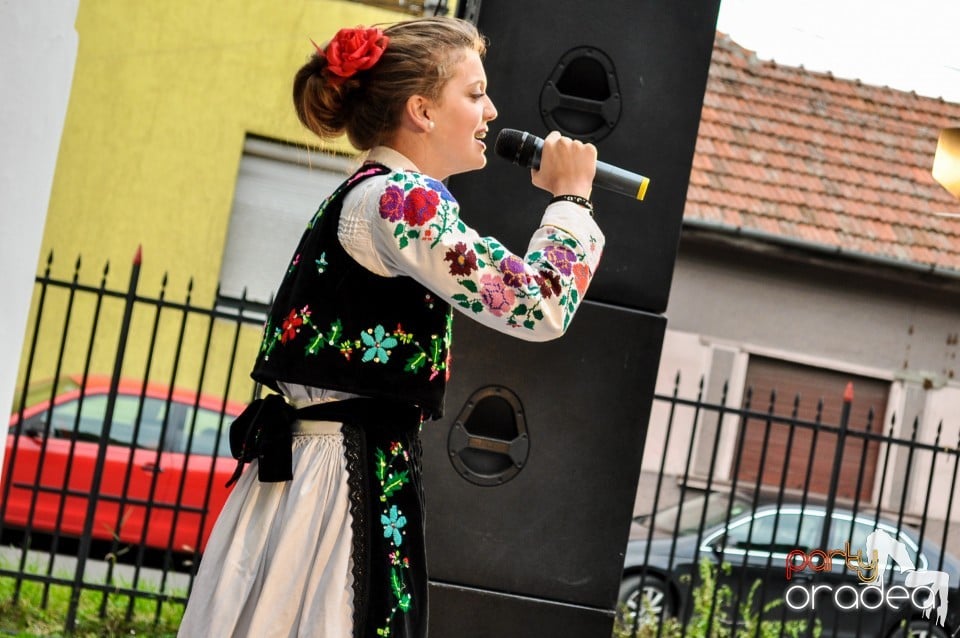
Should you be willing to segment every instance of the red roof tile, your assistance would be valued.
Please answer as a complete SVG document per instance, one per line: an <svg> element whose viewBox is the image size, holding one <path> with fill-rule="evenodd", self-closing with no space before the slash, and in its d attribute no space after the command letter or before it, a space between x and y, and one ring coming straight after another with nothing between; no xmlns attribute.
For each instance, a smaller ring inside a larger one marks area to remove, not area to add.
<svg viewBox="0 0 960 638"><path fill-rule="evenodd" d="M931 169L940 129L960 126L960 105L884 87L878 87L757 59L756 55L718 32L713 53L684 216L734 230L749 230L756 236L808 241L856 254L960 273L960 218L936 213L960 214L960 203L932 178Z"/></svg>

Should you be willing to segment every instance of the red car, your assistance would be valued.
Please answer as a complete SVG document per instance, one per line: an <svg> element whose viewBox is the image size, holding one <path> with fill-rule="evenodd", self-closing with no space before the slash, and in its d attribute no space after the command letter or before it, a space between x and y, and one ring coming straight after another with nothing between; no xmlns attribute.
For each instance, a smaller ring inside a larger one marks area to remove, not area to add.
<svg viewBox="0 0 960 638"><path fill-rule="evenodd" d="M229 424L246 405L159 385L123 380L118 388L93 527L93 538L180 552L193 552L199 542L201 551L230 490L224 486L237 464L230 454L228 435ZM7 496L2 504L4 528L27 528L76 538L82 535L90 501L89 497L108 405L110 379L90 376L83 390L78 378L61 378L50 413L50 382L46 390L46 399L24 409L22 425L18 413L11 416L0 493ZM13 468L11 485L7 484L11 463Z"/></svg>

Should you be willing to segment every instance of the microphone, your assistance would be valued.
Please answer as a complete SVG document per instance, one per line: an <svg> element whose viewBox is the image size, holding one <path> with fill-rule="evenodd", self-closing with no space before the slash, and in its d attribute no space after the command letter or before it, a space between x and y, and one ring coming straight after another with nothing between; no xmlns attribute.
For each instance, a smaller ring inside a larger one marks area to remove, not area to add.
<svg viewBox="0 0 960 638"><path fill-rule="evenodd" d="M500 131L495 143L496 154L518 165L535 170L539 169L544 140L527 132L507 128ZM597 160L596 173L593 183L596 187L643 201L650 180L646 177Z"/></svg>

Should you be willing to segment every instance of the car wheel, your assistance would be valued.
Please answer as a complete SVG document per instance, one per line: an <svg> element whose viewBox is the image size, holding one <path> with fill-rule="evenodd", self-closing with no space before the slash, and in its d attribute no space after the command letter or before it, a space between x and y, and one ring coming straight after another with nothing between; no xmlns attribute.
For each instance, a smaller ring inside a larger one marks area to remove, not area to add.
<svg viewBox="0 0 960 638"><path fill-rule="evenodd" d="M619 595L622 610L621 615L624 624L627 628L634 626L636 614L641 613L640 625L649 620L654 622L659 618L673 615L673 600L667 584L660 578L650 575L634 575L626 578L621 583Z"/></svg>
<svg viewBox="0 0 960 638"><path fill-rule="evenodd" d="M909 622L906 627L899 628L891 634L891 638L948 638L948 635L944 629L938 626L932 621L923 621L915 620Z"/></svg>

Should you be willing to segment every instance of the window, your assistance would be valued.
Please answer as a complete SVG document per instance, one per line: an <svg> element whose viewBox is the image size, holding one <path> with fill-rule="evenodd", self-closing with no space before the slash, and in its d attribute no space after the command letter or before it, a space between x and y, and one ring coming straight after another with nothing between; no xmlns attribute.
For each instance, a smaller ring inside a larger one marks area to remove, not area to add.
<svg viewBox="0 0 960 638"><path fill-rule="evenodd" d="M110 437L112 443L130 446L134 441L139 448L156 449L159 443L168 403L160 399L144 398L142 412L140 397L120 395L115 402ZM84 398L81 409L80 400L70 400L54 407L50 428L51 435L58 438L74 438L87 441L99 441L102 436L108 401L107 395L92 395ZM44 410L24 422L24 431L42 432L48 413Z"/></svg>
<svg viewBox="0 0 960 638"><path fill-rule="evenodd" d="M822 516L801 516L798 511L781 510L778 516L775 510L761 512L754 516L752 526L749 517L729 529L726 536L726 548L731 549L780 553L785 554L795 549L804 549L815 548L819 545Z"/></svg>
<svg viewBox="0 0 960 638"><path fill-rule="evenodd" d="M851 551L866 550L868 536L880 530L904 545L908 557L918 569L926 569L928 562L926 557L922 555L918 558L919 549L915 540L902 530L898 533L895 528L883 523L877 523L871 520L858 518L853 526L853 532L851 536L851 519L848 515L841 518L835 517L831 526L830 543L831 548L845 548L848 541Z"/></svg>
<svg viewBox="0 0 960 638"><path fill-rule="evenodd" d="M202 455L213 455L218 433L220 438L217 448L217 456L226 457L231 457L229 438L229 424L234 418L226 414L222 416L219 412L203 408L197 408L195 420L193 406L188 406L186 413L185 421L188 430L191 424L194 428L191 454ZM177 451L185 453L188 435L188 431L180 440Z"/></svg>
<svg viewBox="0 0 960 638"><path fill-rule="evenodd" d="M221 293L220 306L234 306L246 288L246 299L265 305L270 301L281 278L308 223L320 204L357 166L357 159L311 151L307 149L248 137L240 164L220 273Z"/></svg>

